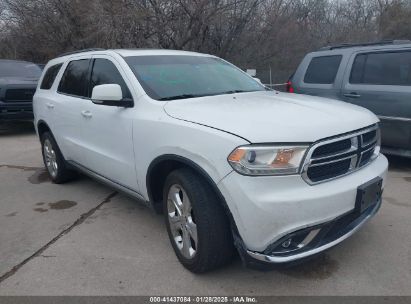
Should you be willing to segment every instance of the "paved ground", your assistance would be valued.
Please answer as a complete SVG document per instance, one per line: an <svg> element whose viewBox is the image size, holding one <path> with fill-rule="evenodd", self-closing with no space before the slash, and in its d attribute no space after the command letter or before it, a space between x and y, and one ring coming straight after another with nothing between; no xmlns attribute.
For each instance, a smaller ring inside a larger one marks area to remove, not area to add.
<svg viewBox="0 0 411 304"><path fill-rule="evenodd" d="M229 267L203 275L193 275L180 266L169 244L162 218L143 206L120 194L85 177L65 185L51 184L42 167L39 144L30 125L0 126L0 295L236 295L240 294L255 295L411 295L411 160L390 157L391 165L383 205L378 215L359 232L339 246L312 261L294 268L263 272L243 268L238 258Z"/></svg>

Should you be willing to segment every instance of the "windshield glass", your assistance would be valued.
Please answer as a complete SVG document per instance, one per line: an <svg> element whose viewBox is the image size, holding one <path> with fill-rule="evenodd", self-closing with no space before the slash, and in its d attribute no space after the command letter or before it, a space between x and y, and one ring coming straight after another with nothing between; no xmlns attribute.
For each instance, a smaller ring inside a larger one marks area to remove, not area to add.
<svg viewBox="0 0 411 304"><path fill-rule="evenodd" d="M240 92L264 91L265 87L232 65L218 58L195 56L166 55L162 56L137 56L124 58L129 65L147 94L152 98L158 100L168 100L225 94Z"/></svg>
<svg viewBox="0 0 411 304"><path fill-rule="evenodd" d="M28 62L6 61L0 61L0 77L12 77L29 78L33 78L38 79L41 75L41 70L36 64Z"/></svg>

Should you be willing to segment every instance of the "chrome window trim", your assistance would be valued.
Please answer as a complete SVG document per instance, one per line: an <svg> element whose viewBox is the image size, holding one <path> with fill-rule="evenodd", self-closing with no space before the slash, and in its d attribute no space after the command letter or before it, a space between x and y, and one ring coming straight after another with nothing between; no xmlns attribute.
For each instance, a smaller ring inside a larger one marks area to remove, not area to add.
<svg viewBox="0 0 411 304"><path fill-rule="evenodd" d="M329 139L321 140L315 143L308 148L301 170L301 175L305 182L306 182L310 185L314 185L343 177L365 167L373 161L378 155L380 149L376 149L378 146L379 128L377 123L373 125L344 135L334 137ZM308 175L308 169L311 165L312 167L345 160L351 158L350 169L346 173L316 182L311 181ZM343 152L336 153L329 156L323 157L312 158L312 155L317 148L324 145L344 140L351 139L351 148ZM369 148L353 155L328 162L324 162L319 164L312 164L313 161L324 159L328 157L333 157L356 151L361 147L367 146L372 143L376 143ZM360 166L362 155L371 149L375 149L376 150L367 163L361 166ZM363 139L361 135L375 130L377 131L376 135L373 139L369 141L363 146ZM360 137L361 142L358 144L358 137Z"/></svg>
<svg viewBox="0 0 411 304"><path fill-rule="evenodd" d="M398 121L411 122L411 118L401 117L388 116L378 115L378 118L382 120L387 120Z"/></svg>

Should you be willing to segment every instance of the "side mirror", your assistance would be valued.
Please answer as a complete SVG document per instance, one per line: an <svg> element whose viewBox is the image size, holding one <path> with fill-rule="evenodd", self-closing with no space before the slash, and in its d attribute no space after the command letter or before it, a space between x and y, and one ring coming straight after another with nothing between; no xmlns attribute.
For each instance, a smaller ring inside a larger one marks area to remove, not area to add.
<svg viewBox="0 0 411 304"><path fill-rule="evenodd" d="M101 85L98 85L93 88L91 98L93 103L103 105L112 106L125 107L129 107L133 104L132 100L128 99L123 99L123 94L120 85L116 84L105 84Z"/></svg>

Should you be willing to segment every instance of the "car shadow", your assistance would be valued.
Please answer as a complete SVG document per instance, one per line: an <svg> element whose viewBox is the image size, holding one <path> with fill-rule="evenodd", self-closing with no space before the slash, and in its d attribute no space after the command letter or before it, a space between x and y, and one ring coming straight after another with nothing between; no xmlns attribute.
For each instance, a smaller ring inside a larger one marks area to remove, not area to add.
<svg viewBox="0 0 411 304"><path fill-rule="evenodd" d="M0 136L5 136L24 135L36 133L35 132L34 126L32 121L18 121L14 122L0 122Z"/></svg>
<svg viewBox="0 0 411 304"><path fill-rule="evenodd" d="M389 155L385 155L387 158L389 162L389 170L405 172L411 172L411 158L408 158L399 156Z"/></svg>

